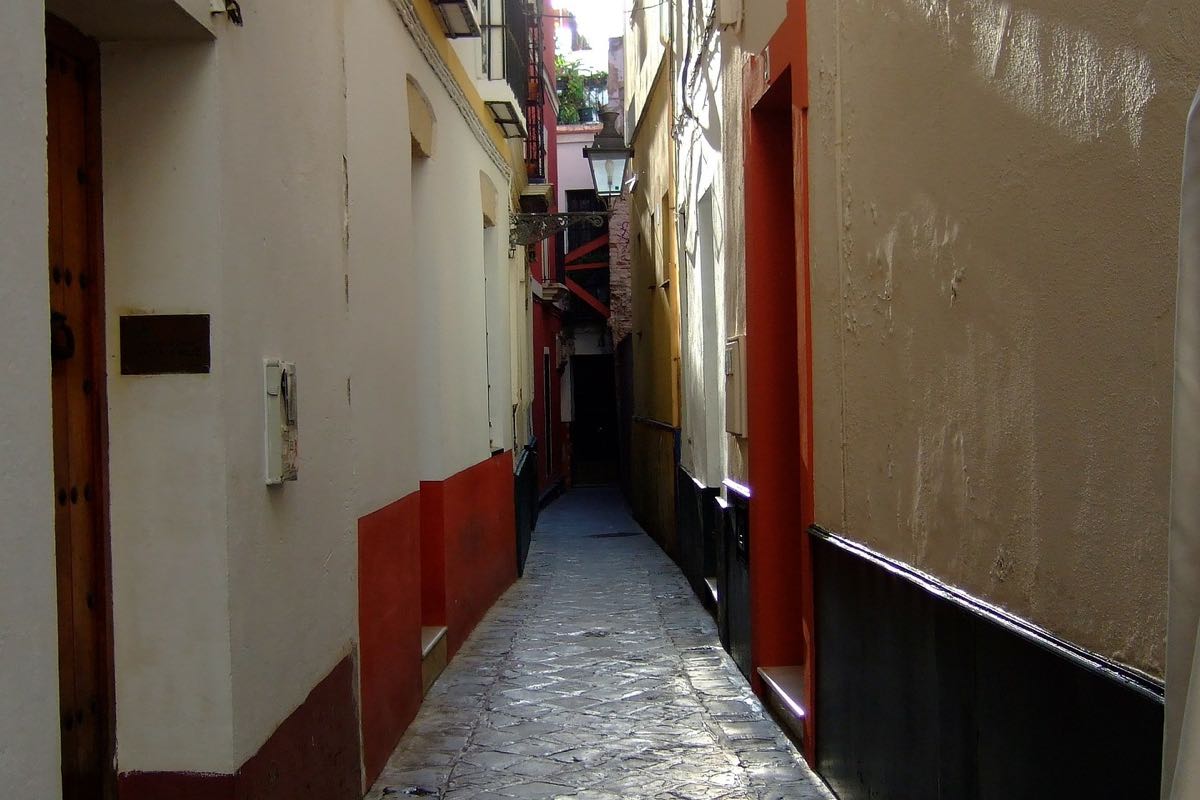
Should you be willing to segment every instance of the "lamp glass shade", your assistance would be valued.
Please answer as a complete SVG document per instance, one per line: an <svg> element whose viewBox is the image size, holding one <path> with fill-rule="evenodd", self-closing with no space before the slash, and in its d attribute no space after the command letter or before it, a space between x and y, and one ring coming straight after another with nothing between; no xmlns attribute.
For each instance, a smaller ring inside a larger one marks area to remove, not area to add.
<svg viewBox="0 0 1200 800"><path fill-rule="evenodd" d="M588 147L587 152L596 194L602 198L609 197L619 197L622 193L625 176L629 162L629 151L616 150L602 150Z"/></svg>

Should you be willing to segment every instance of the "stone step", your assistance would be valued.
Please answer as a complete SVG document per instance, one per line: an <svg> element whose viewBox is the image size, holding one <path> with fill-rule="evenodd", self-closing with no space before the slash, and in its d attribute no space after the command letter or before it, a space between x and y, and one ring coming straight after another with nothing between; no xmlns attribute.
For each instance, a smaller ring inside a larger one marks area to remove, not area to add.
<svg viewBox="0 0 1200 800"><path fill-rule="evenodd" d="M447 628L443 626L423 626L421 632L422 656L422 680L423 694L427 693L434 682L446 667L447 661L447 643L446 636Z"/></svg>
<svg viewBox="0 0 1200 800"><path fill-rule="evenodd" d="M767 690L767 705L783 724L785 731L799 746L803 743L805 715L804 700L803 668L798 666L784 666L780 667L759 668L758 672Z"/></svg>

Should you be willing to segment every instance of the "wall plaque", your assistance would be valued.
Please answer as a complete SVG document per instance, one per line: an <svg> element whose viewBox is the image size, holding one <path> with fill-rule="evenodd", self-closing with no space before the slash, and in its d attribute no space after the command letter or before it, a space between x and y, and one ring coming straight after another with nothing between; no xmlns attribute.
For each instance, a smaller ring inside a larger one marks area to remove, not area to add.
<svg viewBox="0 0 1200 800"><path fill-rule="evenodd" d="M206 374L210 372L210 317L206 314L186 314L164 315L124 315L120 319L120 347L121 375L182 374Z"/></svg>

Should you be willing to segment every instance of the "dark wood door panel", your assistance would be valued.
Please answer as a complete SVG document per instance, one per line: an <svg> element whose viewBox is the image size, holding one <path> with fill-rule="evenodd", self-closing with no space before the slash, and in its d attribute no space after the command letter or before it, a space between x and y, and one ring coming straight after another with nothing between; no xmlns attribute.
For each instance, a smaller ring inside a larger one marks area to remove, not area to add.
<svg viewBox="0 0 1200 800"><path fill-rule="evenodd" d="M63 790L65 800L89 800L112 797L111 694L109 634L108 547L103 485L103 386L101 338L103 306L99 237L98 108L98 52L93 44L54 19L48 20L47 79L50 328L52 368L55 534L57 570Z"/></svg>

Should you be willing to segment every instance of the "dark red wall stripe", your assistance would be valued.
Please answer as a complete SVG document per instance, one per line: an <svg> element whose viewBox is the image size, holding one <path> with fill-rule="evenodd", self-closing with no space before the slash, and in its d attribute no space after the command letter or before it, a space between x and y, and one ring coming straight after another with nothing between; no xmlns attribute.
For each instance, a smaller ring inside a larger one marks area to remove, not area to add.
<svg viewBox="0 0 1200 800"><path fill-rule="evenodd" d="M362 796L358 726L354 688L354 658L348 655L312 691L298 709L291 714L259 750L234 776L190 773L122 773L118 779L119 800L293 800L300 797L327 800L358 800Z"/></svg>

